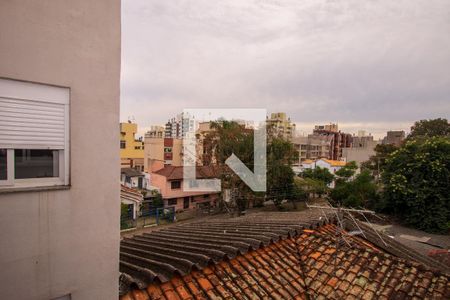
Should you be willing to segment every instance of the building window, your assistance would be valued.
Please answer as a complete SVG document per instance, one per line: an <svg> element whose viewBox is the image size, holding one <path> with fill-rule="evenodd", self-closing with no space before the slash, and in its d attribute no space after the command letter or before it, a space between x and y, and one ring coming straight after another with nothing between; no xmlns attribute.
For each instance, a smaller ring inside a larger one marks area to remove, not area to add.
<svg viewBox="0 0 450 300"><path fill-rule="evenodd" d="M40 84L4 79L0 79L0 185L2 189L26 187L37 187L69 184L69 89Z"/></svg>
<svg viewBox="0 0 450 300"><path fill-rule="evenodd" d="M181 181L171 181L171 189L180 189L181 187Z"/></svg>
<svg viewBox="0 0 450 300"><path fill-rule="evenodd" d="M7 149L0 149L0 181L3 180L7 180L8 175L7 164Z"/></svg>
<svg viewBox="0 0 450 300"><path fill-rule="evenodd" d="M177 199L176 198L174 199L168 199L168 205L171 206L177 205Z"/></svg>
<svg viewBox="0 0 450 300"><path fill-rule="evenodd" d="M15 149L14 151L15 179L37 178L58 177L59 175L59 160L58 156L59 152L55 150L46 150L24 149Z"/></svg>
<svg viewBox="0 0 450 300"><path fill-rule="evenodd" d="M125 140L121 140L120 143L120 149L126 149L126 141Z"/></svg>

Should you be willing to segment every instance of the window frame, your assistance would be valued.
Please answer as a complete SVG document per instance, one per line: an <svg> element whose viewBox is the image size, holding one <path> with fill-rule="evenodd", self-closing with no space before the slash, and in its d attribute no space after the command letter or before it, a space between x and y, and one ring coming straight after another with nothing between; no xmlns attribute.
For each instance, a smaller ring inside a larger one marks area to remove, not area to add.
<svg viewBox="0 0 450 300"><path fill-rule="evenodd" d="M13 185L14 180L14 149L5 149L6 151L6 162L7 172L7 176L6 180L0 180L0 187L10 186Z"/></svg>
<svg viewBox="0 0 450 300"><path fill-rule="evenodd" d="M171 182L171 190L176 190L181 189L181 181L179 180L174 180L172 181ZM175 184L177 184L177 187L174 187Z"/></svg>
<svg viewBox="0 0 450 300"><path fill-rule="evenodd" d="M70 104L70 89L66 87L53 86L48 84L34 83L4 78L0 78L0 98L28 101L38 103L51 103L63 105L64 117L64 144L63 149L56 148L49 146L35 145L37 146L16 146L12 145L4 147L3 144L0 148L7 150L7 180L0 180L0 190L28 188L35 188L58 186L68 186L70 183L70 144L69 139L70 112L69 108ZM14 151L17 149L44 150L51 150L58 151L58 177L34 178L15 179L15 156Z"/></svg>

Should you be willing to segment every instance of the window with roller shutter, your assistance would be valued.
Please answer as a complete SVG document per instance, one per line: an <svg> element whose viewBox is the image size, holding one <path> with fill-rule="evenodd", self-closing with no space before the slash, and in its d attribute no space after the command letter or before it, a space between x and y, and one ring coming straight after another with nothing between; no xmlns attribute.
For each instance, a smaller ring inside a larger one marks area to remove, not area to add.
<svg viewBox="0 0 450 300"><path fill-rule="evenodd" d="M69 112L70 90L67 88L0 78L0 189L4 189L20 187L37 187L69 184Z"/></svg>

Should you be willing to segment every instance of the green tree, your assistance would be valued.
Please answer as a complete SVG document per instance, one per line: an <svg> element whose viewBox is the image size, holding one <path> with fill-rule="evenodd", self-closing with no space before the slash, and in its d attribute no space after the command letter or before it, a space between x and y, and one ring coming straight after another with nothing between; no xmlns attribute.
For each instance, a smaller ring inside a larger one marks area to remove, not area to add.
<svg viewBox="0 0 450 300"><path fill-rule="evenodd" d="M298 153L294 148L293 144L288 141L281 138L272 138L267 148L267 196L273 200L276 206L280 207L281 201L285 199L291 200L295 207L294 182L295 174L292 169L292 164L295 158L298 157Z"/></svg>
<svg viewBox="0 0 450 300"><path fill-rule="evenodd" d="M306 169L302 172L301 176L304 178L308 178L317 180L321 181L326 185L330 184L334 179L334 175L330 173L328 169L324 168L317 167L313 169Z"/></svg>
<svg viewBox="0 0 450 300"><path fill-rule="evenodd" d="M330 190L325 182L321 180L307 177L308 178L301 178L301 180L299 183L300 187L305 191L307 198L306 196L307 200L312 195L313 198L317 197L315 196L321 197L329 192L329 190Z"/></svg>
<svg viewBox="0 0 450 300"><path fill-rule="evenodd" d="M399 148L394 145L390 144L378 144L375 148L375 155L371 156L369 160L362 163L361 166L361 170L368 170L374 177L378 177L383 170L386 164L386 160L388 156Z"/></svg>
<svg viewBox="0 0 450 300"><path fill-rule="evenodd" d="M225 162L227 158L234 154L247 166L252 170L254 161L253 156L254 142L254 134L252 129L248 129L234 121L220 120L211 124L211 132L205 136L204 145L207 145L207 151L211 152L208 162L217 166L217 171L222 183L222 187L230 189L234 191L239 191L236 195L236 202L237 208L241 211L246 209L248 204L248 199L254 197L252 190L227 166Z"/></svg>
<svg viewBox="0 0 450 300"><path fill-rule="evenodd" d="M305 187L303 179L297 176L295 176L294 179L294 184L293 197L298 201L306 201L308 198L308 193Z"/></svg>
<svg viewBox="0 0 450 300"><path fill-rule="evenodd" d="M225 162L227 158L234 154L246 165L253 171L254 159L254 134L253 129L248 129L234 121L221 121L211 124L212 131L204 138L209 149L213 152L213 157L219 170L219 175L222 180L222 186L237 191L236 203L239 210L244 210L247 206L247 199L259 196L259 194L255 194L233 171L229 169ZM267 147L267 197L273 200L275 204L279 207L282 200L287 199L294 200L293 193L293 179L295 175L292 169L292 164L294 159L299 156L292 143L281 138L272 137Z"/></svg>
<svg viewBox="0 0 450 300"><path fill-rule="evenodd" d="M368 171L364 171L359 174L355 176L354 180L345 179L337 180L335 188L331 191L330 196L333 201L338 204L348 207L372 207L378 203L377 185L374 183L373 178Z"/></svg>
<svg viewBox="0 0 450 300"><path fill-rule="evenodd" d="M450 211L450 138L434 137L423 141L413 140L405 143L403 147L391 154L387 161L382 177L384 185L383 197L384 201L384 211L399 216L405 223L420 229L432 232L445 232L449 229Z"/></svg>
<svg viewBox="0 0 450 300"><path fill-rule="evenodd" d="M356 171L358 167L355 161L351 161L337 171L336 170L335 174L338 178L342 180L347 181L354 176Z"/></svg>
<svg viewBox="0 0 450 300"><path fill-rule="evenodd" d="M152 200L152 206L156 208L163 207L163 199L161 194L157 191L152 191L152 193L154 197Z"/></svg>
<svg viewBox="0 0 450 300"><path fill-rule="evenodd" d="M407 140L421 139L425 139L433 137L450 137L450 124L447 119L443 118L439 118L435 119L423 120L418 121L411 127L411 131L407 138Z"/></svg>

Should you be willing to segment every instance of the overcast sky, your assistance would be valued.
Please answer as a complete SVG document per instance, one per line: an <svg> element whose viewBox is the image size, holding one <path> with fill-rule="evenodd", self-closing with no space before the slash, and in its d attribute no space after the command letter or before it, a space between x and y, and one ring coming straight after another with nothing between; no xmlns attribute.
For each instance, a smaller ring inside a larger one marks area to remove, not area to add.
<svg viewBox="0 0 450 300"><path fill-rule="evenodd" d="M233 0L229 1L193 0L122 0L122 56L121 121L134 117L142 131L154 124L162 124L186 108L266 108L269 112L284 111L296 122L301 132L311 132L313 124L338 122L341 129L351 132L363 129L379 137L388 129L408 129L414 120L450 116L450 0L388 0L384 1L366 0L284 0Z"/></svg>

